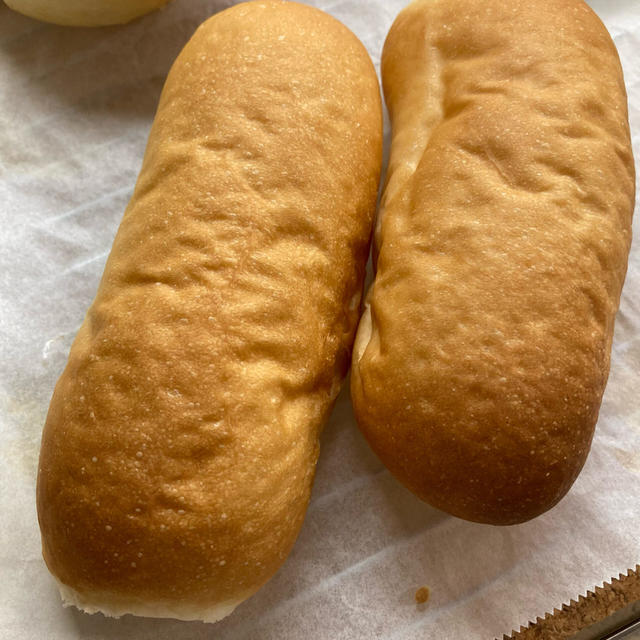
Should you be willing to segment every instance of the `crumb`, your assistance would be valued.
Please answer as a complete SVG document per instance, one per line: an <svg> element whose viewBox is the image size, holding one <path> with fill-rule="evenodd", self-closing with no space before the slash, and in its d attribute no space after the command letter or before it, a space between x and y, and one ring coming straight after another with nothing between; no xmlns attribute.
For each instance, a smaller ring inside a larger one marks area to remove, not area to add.
<svg viewBox="0 0 640 640"><path fill-rule="evenodd" d="M430 596L430 591L428 587L424 586L416 591L415 595L415 599L418 604L423 604L427 602Z"/></svg>

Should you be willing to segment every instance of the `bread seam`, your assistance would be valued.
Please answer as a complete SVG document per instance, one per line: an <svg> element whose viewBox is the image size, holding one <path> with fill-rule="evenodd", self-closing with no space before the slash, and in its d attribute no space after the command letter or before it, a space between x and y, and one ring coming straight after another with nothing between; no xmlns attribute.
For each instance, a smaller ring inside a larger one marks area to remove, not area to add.
<svg viewBox="0 0 640 640"><path fill-rule="evenodd" d="M231 614L235 608L251 595L251 592L236 600L218 603L209 608L205 605L198 607L181 601L149 603L127 598L117 598L106 594L101 598L82 594L71 587L61 582L54 576L64 607L74 607L88 614L102 613L105 617L118 618L128 614L144 617L169 618L187 621L217 622Z"/></svg>

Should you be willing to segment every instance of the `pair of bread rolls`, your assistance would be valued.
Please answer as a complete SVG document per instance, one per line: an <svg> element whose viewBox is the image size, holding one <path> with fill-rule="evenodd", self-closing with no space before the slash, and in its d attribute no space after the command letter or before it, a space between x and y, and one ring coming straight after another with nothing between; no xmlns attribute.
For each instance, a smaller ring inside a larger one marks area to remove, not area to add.
<svg viewBox="0 0 640 640"><path fill-rule="evenodd" d="M121 224L99 288L54 393L43 437L38 484L38 508L45 558L67 601L85 610L215 621L259 588L285 560L305 515L318 451L318 437L347 368L359 306L381 161L381 110L376 75L364 48L347 29L318 10L292 3L264 0L239 5L206 21L183 50L166 81L136 189ZM633 183L624 89L615 49L598 19L578 0L475 2L417 1L399 16L384 47L383 82L393 124L391 159L376 240L376 275L360 325L353 358L352 396L359 424L376 452L403 483L432 504L467 519L504 524L525 520L551 507L569 487L586 457L606 376L613 324L629 246Z"/></svg>

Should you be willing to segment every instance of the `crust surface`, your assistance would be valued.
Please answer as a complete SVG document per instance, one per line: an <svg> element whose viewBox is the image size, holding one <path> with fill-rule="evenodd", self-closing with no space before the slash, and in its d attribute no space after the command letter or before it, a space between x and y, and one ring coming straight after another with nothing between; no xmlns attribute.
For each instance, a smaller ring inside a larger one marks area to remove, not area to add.
<svg viewBox="0 0 640 640"><path fill-rule="evenodd" d="M135 191L119 229L95 299L71 349L68 364L55 389L42 439L37 494L44 557L51 571L66 588L63 596L87 610L212 620L228 612L270 578L285 559L297 535L307 506L318 453L318 437L347 369L358 313L380 172L382 127L380 95L374 68L363 46L348 29L326 14L301 4L265 0L235 6L203 23L177 59L164 88Z"/></svg>
<svg viewBox="0 0 640 640"><path fill-rule="evenodd" d="M94 27L127 23L166 4L170 0L5 0L6 5L16 11L32 18L64 26L73 26Z"/></svg>
<svg viewBox="0 0 640 640"><path fill-rule="evenodd" d="M550 508L568 491L587 457L606 381L615 316L626 269L634 201L634 173L623 78L616 50L600 19L580 0L455 0L418 0L398 15L385 44L382 61L383 84L393 129L390 163L376 235L377 273L356 338L351 392L359 425L375 451L403 484L434 506L469 520L499 524L523 522Z"/></svg>

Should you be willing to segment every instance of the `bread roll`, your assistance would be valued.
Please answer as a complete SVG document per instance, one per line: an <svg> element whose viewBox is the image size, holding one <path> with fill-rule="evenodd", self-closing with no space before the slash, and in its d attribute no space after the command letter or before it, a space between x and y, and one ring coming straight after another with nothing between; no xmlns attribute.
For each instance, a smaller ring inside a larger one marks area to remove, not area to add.
<svg viewBox="0 0 640 640"><path fill-rule="evenodd" d="M5 0L6 5L16 11L32 18L60 25L92 27L126 23L136 18L152 11L166 4L170 0Z"/></svg>
<svg viewBox="0 0 640 640"><path fill-rule="evenodd" d="M374 450L397 478L431 505L467 520L509 525L531 519L556 504L572 485L588 454L608 371L614 319L626 270L634 197L634 173L623 79L616 49L598 17L581 0L426 0L414 2L398 16L386 40L382 60L383 85L393 127L391 156L377 234L377 271L356 339L352 380L352 396L358 423Z"/></svg>
<svg viewBox="0 0 640 640"><path fill-rule="evenodd" d="M270 578L286 558L299 531L309 499L319 447L319 435L347 369L358 315L381 162L381 104L376 74L366 50L348 29L321 11L296 3L265 0L235 6L203 23L180 55L166 81L135 191L120 226L95 299L71 349L68 364L55 389L43 435L36 497L45 558L67 601L87 611L213 621L223 617Z"/></svg>

